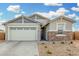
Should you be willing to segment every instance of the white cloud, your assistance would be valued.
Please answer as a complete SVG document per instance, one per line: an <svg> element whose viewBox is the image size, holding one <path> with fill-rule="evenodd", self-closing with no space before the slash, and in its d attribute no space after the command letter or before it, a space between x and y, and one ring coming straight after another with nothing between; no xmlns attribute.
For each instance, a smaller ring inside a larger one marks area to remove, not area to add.
<svg viewBox="0 0 79 59"><path fill-rule="evenodd" d="M17 14L13 17L16 18L22 15L23 14Z"/></svg>
<svg viewBox="0 0 79 59"><path fill-rule="evenodd" d="M79 16L76 16L75 20L79 20Z"/></svg>
<svg viewBox="0 0 79 59"><path fill-rule="evenodd" d="M60 13L63 15L67 12L68 12L70 11L64 8L60 8L55 12Z"/></svg>
<svg viewBox="0 0 79 59"><path fill-rule="evenodd" d="M79 7L72 7L71 10L78 12L79 12Z"/></svg>
<svg viewBox="0 0 79 59"><path fill-rule="evenodd" d="M25 11L21 11L21 14L25 14Z"/></svg>
<svg viewBox="0 0 79 59"><path fill-rule="evenodd" d="M77 6L79 6L79 2L78 1Z"/></svg>
<svg viewBox="0 0 79 59"><path fill-rule="evenodd" d="M20 5L11 5L9 6L8 6L7 10L13 12L17 13L21 10Z"/></svg>
<svg viewBox="0 0 79 59"><path fill-rule="evenodd" d="M78 19L79 21L79 16L78 16L74 13L72 14L65 15L68 17L73 19L77 21Z"/></svg>
<svg viewBox="0 0 79 59"><path fill-rule="evenodd" d="M69 12L69 10L67 10L64 8L59 8L58 10L54 11L49 11L48 13L46 12L34 12L36 13L44 16L50 18L62 15L65 15L66 12Z"/></svg>
<svg viewBox="0 0 79 59"><path fill-rule="evenodd" d="M44 5L51 6L62 6L64 4L60 3L44 3Z"/></svg>
<svg viewBox="0 0 79 59"><path fill-rule="evenodd" d="M35 12L35 14L39 14L45 17L46 17L50 18L52 15L52 13L48 12L49 13L43 12Z"/></svg>
<svg viewBox="0 0 79 59"><path fill-rule="evenodd" d="M71 18L73 18L77 16L74 12L73 14L68 14L67 16Z"/></svg>

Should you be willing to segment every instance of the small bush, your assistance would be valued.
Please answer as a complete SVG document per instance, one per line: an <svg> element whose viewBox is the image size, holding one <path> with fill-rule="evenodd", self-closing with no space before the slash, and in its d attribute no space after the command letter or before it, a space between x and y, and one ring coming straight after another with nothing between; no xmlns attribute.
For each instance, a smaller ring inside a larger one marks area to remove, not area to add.
<svg viewBox="0 0 79 59"><path fill-rule="evenodd" d="M52 43L55 44L55 42Z"/></svg>
<svg viewBox="0 0 79 59"><path fill-rule="evenodd" d="M71 44L73 44L72 40L70 43Z"/></svg>
<svg viewBox="0 0 79 59"><path fill-rule="evenodd" d="M44 44L46 43L42 43L40 44Z"/></svg>
<svg viewBox="0 0 79 59"><path fill-rule="evenodd" d="M46 48L47 48L47 46L43 46Z"/></svg>
<svg viewBox="0 0 79 59"><path fill-rule="evenodd" d="M70 56L72 56L72 54L67 54Z"/></svg>
<svg viewBox="0 0 79 59"><path fill-rule="evenodd" d="M61 42L61 44L64 44L64 42Z"/></svg>
<svg viewBox="0 0 79 59"><path fill-rule="evenodd" d="M53 53L48 50L46 53L48 54L52 54Z"/></svg>

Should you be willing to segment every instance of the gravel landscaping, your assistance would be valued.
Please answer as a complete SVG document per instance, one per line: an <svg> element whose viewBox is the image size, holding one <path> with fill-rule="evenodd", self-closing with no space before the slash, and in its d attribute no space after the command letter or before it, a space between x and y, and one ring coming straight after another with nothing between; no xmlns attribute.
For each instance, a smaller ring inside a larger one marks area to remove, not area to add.
<svg viewBox="0 0 79 59"><path fill-rule="evenodd" d="M41 41L38 43L39 53L40 56L79 56L79 41L75 40L76 41L50 41L52 42L48 41Z"/></svg>

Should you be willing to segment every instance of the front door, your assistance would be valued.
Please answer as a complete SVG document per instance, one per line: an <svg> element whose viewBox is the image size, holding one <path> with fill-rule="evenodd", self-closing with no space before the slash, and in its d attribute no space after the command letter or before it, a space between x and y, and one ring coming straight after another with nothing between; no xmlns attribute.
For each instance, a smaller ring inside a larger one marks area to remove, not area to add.
<svg viewBox="0 0 79 59"><path fill-rule="evenodd" d="M46 40L46 28L42 27L44 28L41 28L41 40Z"/></svg>

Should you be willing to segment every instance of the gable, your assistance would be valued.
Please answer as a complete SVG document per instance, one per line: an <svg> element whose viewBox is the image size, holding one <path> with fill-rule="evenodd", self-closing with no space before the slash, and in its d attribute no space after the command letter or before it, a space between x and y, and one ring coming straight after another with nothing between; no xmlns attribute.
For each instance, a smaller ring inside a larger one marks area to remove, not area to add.
<svg viewBox="0 0 79 59"><path fill-rule="evenodd" d="M72 23L76 22L72 19L64 16L59 16L61 17L58 17L54 19L51 19L53 20L49 22L61 21L61 22L64 21L71 22Z"/></svg>
<svg viewBox="0 0 79 59"><path fill-rule="evenodd" d="M56 31L58 26L58 24L64 24L65 26L65 30L71 31L72 29L72 27L73 21L72 21L68 18L58 17L60 18L57 18L53 20L52 19L49 23L48 30L51 30Z"/></svg>
<svg viewBox="0 0 79 59"><path fill-rule="evenodd" d="M11 20L7 22L4 23L4 25L10 23L40 23L38 22L33 20L27 17L22 15L22 16L19 17Z"/></svg>
<svg viewBox="0 0 79 59"><path fill-rule="evenodd" d="M16 19L10 22L11 23L22 23L22 18L17 18L19 19Z"/></svg>

